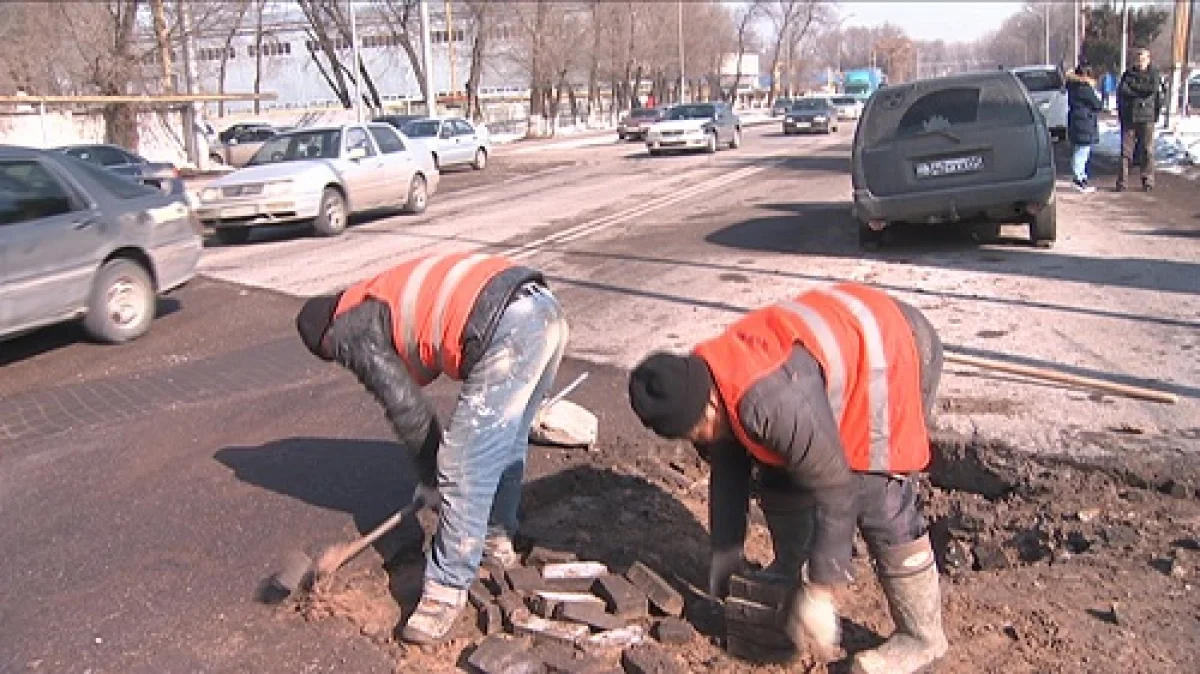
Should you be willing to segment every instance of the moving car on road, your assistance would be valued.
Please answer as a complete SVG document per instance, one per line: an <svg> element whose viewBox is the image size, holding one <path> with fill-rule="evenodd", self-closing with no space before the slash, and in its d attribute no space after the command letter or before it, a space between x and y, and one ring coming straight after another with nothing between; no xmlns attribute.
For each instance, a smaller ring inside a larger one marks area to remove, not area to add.
<svg viewBox="0 0 1200 674"><path fill-rule="evenodd" d="M58 150L70 156L101 166L110 171L133 179L154 188L170 193L176 188L174 181L179 180L179 172L175 165L169 162L152 162L136 154L118 146L109 144L83 144L60 147Z"/></svg>
<svg viewBox="0 0 1200 674"><path fill-rule="evenodd" d="M854 209L861 244L877 244L886 228L896 223L1029 222L1031 239L1040 246L1048 246L1056 239L1056 207L1054 197L1054 170L1050 138L1044 121L1015 75L1005 70L907 82L882 89L871 99L858 126L851 155Z"/></svg>
<svg viewBox="0 0 1200 674"><path fill-rule="evenodd" d="M651 125L646 134L646 145L650 155L658 155L666 151L701 149L710 153L716 152L719 146L726 145L733 150L741 146L741 121L728 104L720 102L678 104L670 108L662 120Z"/></svg>
<svg viewBox="0 0 1200 674"><path fill-rule="evenodd" d="M1056 65L1039 65L1011 68L1013 72L1028 91L1037 108L1045 118L1050 133L1055 141L1060 141L1066 138L1067 126L1068 104L1064 74Z"/></svg>
<svg viewBox="0 0 1200 674"><path fill-rule="evenodd" d="M813 96L794 100L782 123L782 130L785 135L814 132L827 134L838 130L838 110L830 98L826 97Z"/></svg>
<svg viewBox="0 0 1200 674"><path fill-rule="evenodd" d="M856 120L860 117L864 107L864 104L862 100L853 96L847 96L843 95L831 97L831 101L837 107L838 120Z"/></svg>
<svg viewBox="0 0 1200 674"><path fill-rule="evenodd" d="M423 118L409 122L403 126L402 131L409 138L424 145L432 154L435 165L440 169L456 165L469 165L476 170L483 170L486 166L490 152L490 143L485 129L473 125L465 119L457 118Z"/></svg>
<svg viewBox="0 0 1200 674"><path fill-rule="evenodd" d="M311 221L314 232L323 236L338 236L345 230L350 214L384 208L401 208L412 213L424 212L429 196L435 192L441 176L428 150L384 123L370 123L305 129L280 134L268 140L246 167L211 181L200 195L199 217L213 228L222 243L241 243L248 239L252 227Z"/></svg>
<svg viewBox="0 0 1200 674"><path fill-rule="evenodd" d="M775 117L783 115L791 108L794 99L782 97L775 99L771 107L770 114L771 117Z"/></svg>
<svg viewBox="0 0 1200 674"><path fill-rule="evenodd" d="M201 224L183 198L124 178L93 164L62 153L10 146L0 147L0 338L12 337L46 325L82 318L83 329L94 339L115 344L144 335L155 315L157 294L168 292L192 279L202 251Z"/></svg>
<svg viewBox="0 0 1200 674"><path fill-rule="evenodd" d="M662 119L666 111L660 108L635 108L620 121L617 130L619 140L636 139L644 139L647 131L652 124Z"/></svg>

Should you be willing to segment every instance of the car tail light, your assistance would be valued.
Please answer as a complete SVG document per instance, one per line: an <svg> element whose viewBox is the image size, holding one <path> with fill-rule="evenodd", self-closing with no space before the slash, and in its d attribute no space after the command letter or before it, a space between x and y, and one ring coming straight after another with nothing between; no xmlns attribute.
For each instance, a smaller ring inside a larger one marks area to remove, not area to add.
<svg viewBox="0 0 1200 674"><path fill-rule="evenodd" d="M884 230L887 226L887 220L868 220L868 226L871 230L876 232Z"/></svg>

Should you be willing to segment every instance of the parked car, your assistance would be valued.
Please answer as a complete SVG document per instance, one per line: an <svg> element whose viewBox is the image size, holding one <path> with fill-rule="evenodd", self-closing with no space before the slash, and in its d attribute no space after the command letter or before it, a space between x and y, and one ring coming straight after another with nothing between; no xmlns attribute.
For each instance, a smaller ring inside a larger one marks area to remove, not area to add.
<svg viewBox="0 0 1200 674"><path fill-rule="evenodd" d="M839 120L856 120L860 117L864 107L864 102L855 96L831 96L832 103L836 106Z"/></svg>
<svg viewBox="0 0 1200 674"><path fill-rule="evenodd" d="M247 240L253 227L309 221L318 235L335 237L345 230L350 214L385 208L399 208L414 213L424 212L429 196L435 193L441 176L429 151L385 123L369 123L304 129L280 134L268 139L245 167L213 180L200 194L199 217L213 227L221 243L240 243Z"/></svg>
<svg viewBox="0 0 1200 674"><path fill-rule="evenodd" d="M4 263L0 269L0 338L8 338L51 324L82 318L83 329L93 338L114 344L142 336L150 327L156 308L156 295L173 290L192 279L202 251L200 222L181 196L169 195L64 153L0 145L0 249Z"/></svg>
<svg viewBox="0 0 1200 674"><path fill-rule="evenodd" d="M101 166L110 171L133 179L167 193L172 193L177 187L174 181L179 179L179 171L172 162L152 162L136 154L118 146L109 144L82 144L56 148L61 152L73 157Z"/></svg>
<svg viewBox="0 0 1200 674"><path fill-rule="evenodd" d="M650 155L658 155L666 151L702 149L710 153L716 152L719 146L726 145L733 150L741 146L741 120L725 102L709 102L676 105L668 109L662 120L651 125L646 134L646 145Z"/></svg>
<svg viewBox="0 0 1200 674"><path fill-rule="evenodd" d="M275 128L272 123L261 121L253 121L249 122L242 122L233 124L216 134L220 143L227 143L238 134L251 129L268 128Z"/></svg>
<svg viewBox="0 0 1200 674"><path fill-rule="evenodd" d="M391 125L398 130L402 131L404 126L409 122L424 118L424 115L394 114L387 114L374 117L372 121L386 123Z"/></svg>
<svg viewBox="0 0 1200 674"><path fill-rule="evenodd" d="M794 100L782 123L782 130L785 135L814 132L827 134L838 130L838 110L830 98L826 97L813 96Z"/></svg>
<svg viewBox="0 0 1200 674"><path fill-rule="evenodd" d="M852 152L852 175L854 210L862 244L878 244L884 229L895 223L954 223L974 220L1029 223L1031 239L1039 246L1050 246L1057 236L1053 154L1045 119L1036 110L1031 98L1014 74L1005 70L893 84L875 94L869 102L858 125Z"/></svg>
<svg viewBox="0 0 1200 674"><path fill-rule="evenodd" d="M770 116L775 117L785 115L792 105L793 99L780 97L776 99L771 106Z"/></svg>
<svg viewBox="0 0 1200 674"><path fill-rule="evenodd" d="M1064 74L1057 66L1049 65L1014 67L1012 71L1026 88L1035 104L1046 120L1048 129L1055 141L1066 139L1068 106Z"/></svg>
<svg viewBox="0 0 1200 674"><path fill-rule="evenodd" d="M245 166L266 141L282 132L279 128L268 126L243 126L227 136L229 139L210 149L210 160L237 168Z"/></svg>
<svg viewBox="0 0 1200 674"><path fill-rule="evenodd" d="M490 145L486 131L479 129L463 118L434 118L426 117L411 121L404 125L402 132L408 137L428 148L438 169L455 165L468 165L477 170L483 170L486 166L490 151Z"/></svg>
<svg viewBox="0 0 1200 674"><path fill-rule="evenodd" d="M636 139L644 139L647 131L652 124L662 119L666 111L661 108L633 108L630 113L620 120L617 129L619 140Z"/></svg>

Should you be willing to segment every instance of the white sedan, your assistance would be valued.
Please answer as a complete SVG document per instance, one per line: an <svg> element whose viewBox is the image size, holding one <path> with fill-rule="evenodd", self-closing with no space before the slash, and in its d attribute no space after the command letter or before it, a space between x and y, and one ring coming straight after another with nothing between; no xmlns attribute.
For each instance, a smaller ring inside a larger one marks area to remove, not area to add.
<svg viewBox="0 0 1200 674"><path fill-rule="evenodd" d="M199 219L214 228L221 243L240 243L247 240L252 227L310 221L315 232L321 236L337 236L345 230L350 214L385 208L399 208L412 213L424 212L429 196L435 192L441 175L429 151L385 123L370 123L306 129L280 134L268 140L245 167L214 180L200 194Z"/></svg>
<svg viewBox="0 0 1200 674"><path fill-rule="evenodd" d="M487 163L490 151L490 145L486 128L482 126L476 127L466 120L459 118L435 118L431 117L409 121L401 128L405 136L421 142L430 150L439 169L455 165L469 165L477 170L483 170Z"/></svg>

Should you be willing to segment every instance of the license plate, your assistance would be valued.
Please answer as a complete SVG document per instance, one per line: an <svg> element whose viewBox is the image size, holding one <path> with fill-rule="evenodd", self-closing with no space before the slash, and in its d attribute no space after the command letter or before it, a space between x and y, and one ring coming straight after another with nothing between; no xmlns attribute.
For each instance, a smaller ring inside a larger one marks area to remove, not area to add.
<svg viewBox="0 0 1200 674"><path fill-rule="evenodd" d="M796 122L795 125L798 128L810 128L812 124L809 122L804 121L806 122Z"/></svg>
<svg viewBox="0 0 1200 674"><path fill-rule="evenodd" d="M978 155L946 159L916 163L915 170L917 177L923 178L976 172L982 170L984 165L983 157Z"/></svg>
<svg viewBox="0 0 1200 674"><path fill-rule="evenodd" d="M225 218L239 218L250 217L255 214L255 210L253 206L247 205L241 205L237 206L231 206L221 209L220 213L220 217Z"/></svg>

